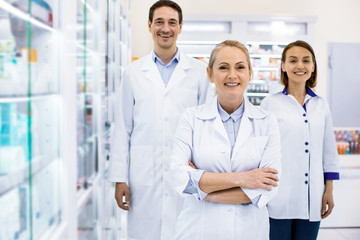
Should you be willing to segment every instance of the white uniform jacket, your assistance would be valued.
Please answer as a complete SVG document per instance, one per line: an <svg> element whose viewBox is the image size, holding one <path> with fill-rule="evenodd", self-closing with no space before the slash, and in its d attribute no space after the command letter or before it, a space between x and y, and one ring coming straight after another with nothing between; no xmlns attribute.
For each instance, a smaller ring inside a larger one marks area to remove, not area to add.
<svg viewBox="0 0 360 240"><path fill-rule="evenodd" d="M208 89L209 83L207 76L205 64L198 60L189 57L184 54L180 53L180 59L166 87L165 87L159 71L150 54L130 64L129 68L125 72L120 87L116 92L115 113L115 126L111 149L111 157L109 171L109 180L115 182L128 182L131 194L131 203L128 218L128 239L151 240L171 239L175 225L177 208L181 208L182 201L169 185L169 178L170 158L176 126L181 115L186 108L204 103Z"/></svg>
<svg viewBox="0 0 360 240"><path fill-rule="evenodd" d="M319 96L311 97L308 93L305 98L306 112L293 96L279 92L264 99L261 104L261 107L275 114L278 120L281 135L282 153L282 177L277 196L268 204L269 213L270 217L277 219L308 219L311 221L321 221L321 212L322 198L324 190L324 173L333 173L338 176L339 170L339 163L334 133L331 115L327 102Z"/></svg>
<svg viewBox="0 0 360 240"><path fill-rule="evenodd" d="M268 214L265 205L276 193L276 187L270 191L259 189L243 189L250 199L260 196L258 204L230 204L214 203L203 200L199 202L197 194L191 195L184 192L189 180L189 171L200 171L200 169L210 172L237 172L248 171L256 168L271 167L280 171L280 140L278 127L276 119L273 115L252 105L245 97L244 102L244 113L242 117L238 134L233 151L232 157L230 158L231 145L217 108L217 97L210 102L204 105L187 109L180 120L175 137L175 143L172 158L173 185L177 192L185 198L183 209L178 218L175 239L217 240L252 239L260 240L269 238L268 225ZM188 160L192 161L199 170L194 170L188 166Z"/></svg>

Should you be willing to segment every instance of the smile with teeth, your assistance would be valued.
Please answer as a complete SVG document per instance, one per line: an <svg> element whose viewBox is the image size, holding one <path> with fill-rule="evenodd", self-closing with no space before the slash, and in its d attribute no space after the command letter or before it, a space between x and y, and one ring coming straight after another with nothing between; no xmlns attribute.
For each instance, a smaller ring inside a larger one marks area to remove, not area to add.
<svg viewBox="0 0 360 240"><path fill-rule="evenodd" d="M233 87L231 86L237 86L241 84L239 83L225 83L224 85Z"/></svg>
<svg viewBox="0 0 360 240"><path fill-rule="evenodd" d="M296 75L304 75L306 73L304 72L295 72Z"/></svg>
<svg viewBox="0 0 360 240"><path fill-rule="evenodd" d="M160 35L160 37L168 38L172 37L169 35Z"/></svg>

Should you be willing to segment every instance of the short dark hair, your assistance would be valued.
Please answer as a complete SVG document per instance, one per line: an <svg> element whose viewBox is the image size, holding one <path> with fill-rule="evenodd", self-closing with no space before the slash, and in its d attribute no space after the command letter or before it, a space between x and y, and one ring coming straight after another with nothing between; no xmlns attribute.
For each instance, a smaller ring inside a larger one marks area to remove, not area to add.
<svg viewBox="0 0 360 240"><path fill-rule="evenodd" d="M310 44L306 42L301 40L297 40L297 41L291 43L287 45L284 49L282 53L281 62L285 63L286 58L286 54L289 49L293 47L301 47L306 49L311 53L313 62L314 62L314 71L306 82L306 86L310 88L314 88L316 86L317 82L317 66L315 54L313 49ZM280 80L283 85L287 87L288 85L288 76L286 72L282 71L282 67L281 69L281 75Z"/></svg>
<svg viewBox="0 0 360 240"><path fill-rule="evenodd" d="M159 0L153 4L150 8L149 13L149 20L152 24L153 19L154 11L158 8L166 6L166 7L170 7L177 11L179 16L179 24L181 24L183 20L182 10L180 6L175 2L170 0Z"/></svg>

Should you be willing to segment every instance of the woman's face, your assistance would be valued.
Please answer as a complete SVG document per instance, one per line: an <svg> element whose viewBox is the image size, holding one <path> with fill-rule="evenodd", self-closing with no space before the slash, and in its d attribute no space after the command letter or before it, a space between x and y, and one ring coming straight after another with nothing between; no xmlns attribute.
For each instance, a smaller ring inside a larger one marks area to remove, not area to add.
<svg viewBox="0 0 360 240"><path fill-rule="evenodd" d="M225 100L238 101L241 105L244 93L250 80L250 74L249 67L245 53L237 47L231 47L227 46L218 50L215 61L213 67L211 74L208 69L210 82L215 84L219 101L221 103Z"/></svg>
<svg viewBox="0 0 360 240"><path fill-rule="evenodd" d="M285 62L282 62L282 71L287 73L289 84L305 84L307 80L312 76L310 75L314 72L315 66L311 52L305 48L296 46L294 46L287 50L286 55Z"/></svg>

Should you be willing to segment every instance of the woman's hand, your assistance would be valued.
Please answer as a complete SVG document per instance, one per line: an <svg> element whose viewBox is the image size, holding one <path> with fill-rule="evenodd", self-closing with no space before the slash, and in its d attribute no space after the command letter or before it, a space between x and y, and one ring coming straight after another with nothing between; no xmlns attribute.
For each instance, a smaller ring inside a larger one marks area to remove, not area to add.
<svg viewBox="0 0 360 240"><path fill-rule="evenodd" d="M322 199L321 218L323 219L329 216L331 213L334 207L334 203L332 191L333 191L333 184L332 180L326 180L326 185L324 193Z"/></svg>
<svg viewBox="0 0 360 240"><path fill-rule="evenodd" d="M188 161L188 165L194 169L198 169L189 159Z"/></svg>
<svg viewBox="0 0 360 240"><path fill-rule="evenodd" d="M270 191L271 190L271 186L278 187L277 183L279 179L276 174L279 172L276 169L272 168L258 168L245 172L240 172L238 176L238 178L239 186L243 188L254 189L260 188L263 189Z"/></svg>
<svg viewBox="0 0 360 240"><path fill-rule="evenodd" d="M199 185L200 189L205 192L208 193L231 188L236 187L252 189L264 189L270 191L272 186L277 187L277 183L279 180L278 175L277 177L278 172L276 169L267 167L268 168L259 168L255 169L245 172L221 173L213 173L205 172L200 180ZM194 169L198 169L189 159L188 164ZM218 181L220 182L217 184L213 184Z"/></svg>

